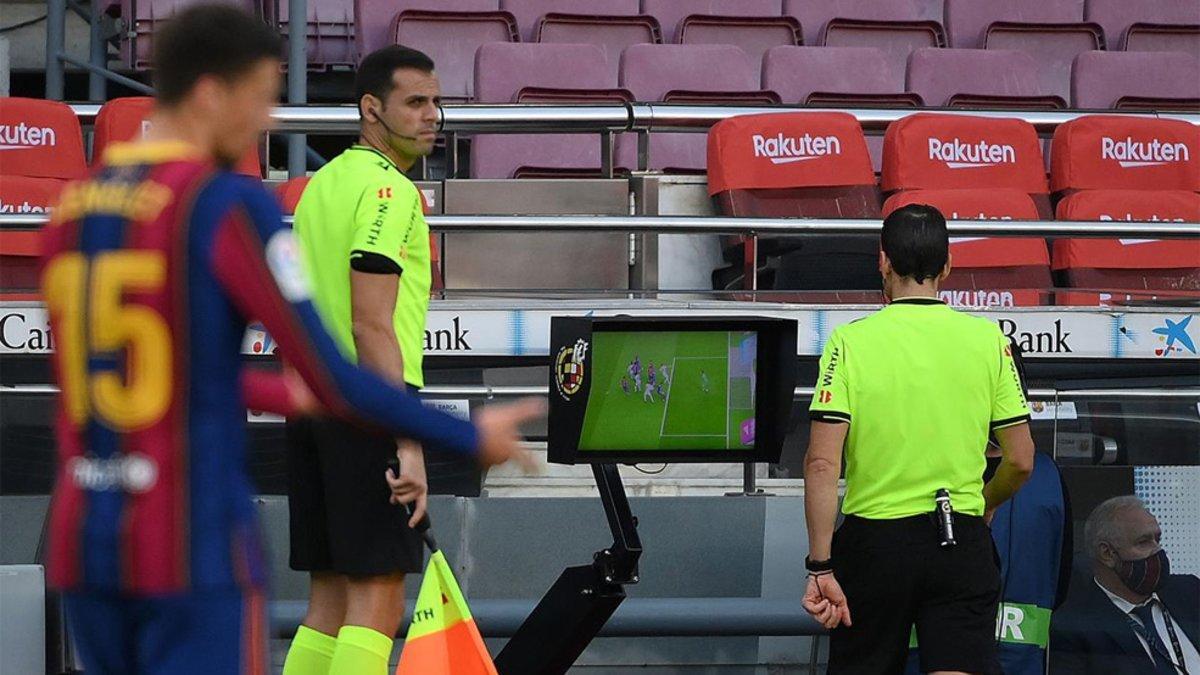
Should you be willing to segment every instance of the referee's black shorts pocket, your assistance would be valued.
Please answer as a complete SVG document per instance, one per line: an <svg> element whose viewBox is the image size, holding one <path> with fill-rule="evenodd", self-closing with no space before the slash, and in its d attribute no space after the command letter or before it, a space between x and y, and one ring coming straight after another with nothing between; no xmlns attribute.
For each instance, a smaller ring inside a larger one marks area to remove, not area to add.
<svg viewBox="0 0 1200 675"><path fill-rule="evenodd" d="M323 420L318 424L316 434L324 494L324 527L327 533L332 571L353 576L373 576L404 572L420 572L423 565L423 543L418 534L407 526L408 514L404 507L391 504L389 500L391 494L384 475L390 461L396 457L396 440L388 435L363 430L341 420Z"/></svg>
<svg viewBox="0 0 1200 675"><path fill-rule="evenodd" d="M930 558L915 622L918 635L922 671L960 671L986 674L1001 673L995 637L996 618L1000 591L1000 574L991 537L966 537L959 545L935 552Z"/></svg>

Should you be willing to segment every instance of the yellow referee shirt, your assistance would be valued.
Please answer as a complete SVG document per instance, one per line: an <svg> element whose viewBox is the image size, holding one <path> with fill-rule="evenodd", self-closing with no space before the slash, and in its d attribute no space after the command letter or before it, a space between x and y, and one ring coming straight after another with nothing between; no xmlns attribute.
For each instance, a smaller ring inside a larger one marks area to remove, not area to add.
<svg viewBox="0 0 1200 675"><path fill-rule="evenodd" d="M846 491L842 512L869 519L895 519L934 511L936 490L946 487L956 512L982 516L986 507L982 492L988 431L1029 421L1029 411L1007 339L993 322L956 311L933 297L897 299L879 312L835 329L825 345L810 415L813 420L849 423L846 445Z"/></svg>
<svg viewBox="0 0 1200 675"><path fill-rule="evenodd" d="M354 145L325 165L310 179L296 208L294 226L305 268L312 282L314 303L327 329L350 361L358 360L352 332L350 269L397 275L398 292L393 324L404 363L404 378L407 384L420 388L424 385L422 367L425 330L431 283L429 230L424 218L421 197L415 185L383 154L372 148Z"/></svg>

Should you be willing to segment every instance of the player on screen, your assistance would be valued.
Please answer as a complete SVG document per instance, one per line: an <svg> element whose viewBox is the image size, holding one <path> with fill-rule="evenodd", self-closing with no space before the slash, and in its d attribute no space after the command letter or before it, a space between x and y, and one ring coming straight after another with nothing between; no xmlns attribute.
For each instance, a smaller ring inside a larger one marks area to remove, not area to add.
<svg viewBox="0 0 1200 675"><path fill-rule="evenodd" d="M701 389L703 393L710 393L711 389L711 383L708 374L703 369L700 371Z"/></svg>
<svg viewBox="0 0 1200 675"><path fill-rule="evenodd" d="M631 386L629 378L623 376L620 380L620 388L627 397L629 395Z"/></svg>
<svg viewBox="0 0 1200 675"><path fill-rule="evenodd" d="M426 409L414 398L346 362L314 312L290 230L283 226L276 203L259 182L227 170L266 130L279 93L280 39L268 25L229 5L196 5L178 14L154 36L156 100L151 129L143 141L112 146L87 180L67 187L43 234L42 289L57 342L52 362L59 387L57 437L60 461L48 528L48 579L64 594L68 623L88 675L265 673L269 667L263 593L266 571L246 464L246 407L284 414L321 407L335 414L494 463L517 454L517 423L536 414L536 403L506 410L486 409L472 425ZM313 393L294 377L243 370L240 348L248 320L260 319Z"/></svg>
<svg viewBox="0 0 1200 675"><path fill-rule="evenodd" d="M635 356L629 367L629 372L634 384L634 391L642 391L641 366L639 358Z"/></svg>
<svg viewBox="0 0 1200 675"><path fill-rule="evenodd" d="M643 401L645 402L654 403L654 387L648 383L647 384L643 391Z"/></svg>
<svg viewBox="0 0 1200 675"><path fill-rule="evenodd" d="M648 388L652 390L656 388L656 371L654 366L652 363L648 366L647 373L647 382Z"/></svg>
<svg viewBox="0 0 1200 675"><path fill-rule="evenodd" d="M662 386L669 386L670 382L670 374L668 370L666 363L659 365L658 372L661 382Z"/></svg>

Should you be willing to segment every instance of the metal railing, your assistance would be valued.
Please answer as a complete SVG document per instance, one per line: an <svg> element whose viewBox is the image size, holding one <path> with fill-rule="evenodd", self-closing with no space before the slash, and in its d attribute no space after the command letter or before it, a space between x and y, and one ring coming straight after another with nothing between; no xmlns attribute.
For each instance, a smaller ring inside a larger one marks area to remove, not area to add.
<svg viewBox="0 0 1200 675"><path fill-rule="evenodd" d="M624 601L610 620L600 629L599 637L770 636L818 636L827 632L804 611L799 600L737 597L719 598L630 598ZM508 599L479 599L471 601L471 611L484 637L493 638L512 637L534 607L536 600ZM307 605L306 601L272 601L269 606L272 638L292 638L303 618ZM402 626L410 624L412 608L407 606Z"/></svg>
<svg viewBox="0 0 1200 675"><path fill-rule="evenodd" d="M536 104L442 104L439 125L440 132L505 133L578 133L680 131L704 131L721 120L738 115L791 111L847 113L857 118L865 131L884 131L889 124L912 114L936 109L825 108L794 106L684 105L656 103L562 105ZM358 132L359 113L353 105L323 106L288 105L276 107L272 113L277 131L333 134ZM1058 125L1082 116L1096 114L1182 120L1200 126L1200 113L1097 111L1051 111L943 109L939 113L982 117L1023 119L1042 132L1052 132ZM93 124L100 106L92 103L71 104L82 125Z"/></svg>
<svg viewBox="0 0 1200 675"><path fill-rule="evenodd" d="M882 223L875 219L746 218L679 216L605 216L555 215L533 216L481 215L431 215L426 218L431 230L443 232L624 232L674 234L740 234L758 236L855 234L878 235ZM1096 221L949 221L947 227L952 236L995 236L1183 238L1200 237L1200 223ZM0 229L38 228L49 220L45 214L0 214ZM290 216L283 219L287 224L292 220Z"/></svg>
<svg viewBox="0 0 1200 675"><path fill-rule="evenodd" d="M829 108L793 106L686 105L657 103L628 104L444 104L440 107L439 131L448 137L447 175L457 175L459 162L457 136L461 133L597 133L601 147L601 172L606 178L614 175L614 133L632 133L638 136L637 170L646 170L649 164L647 135L658 132L705 132L715 123L732 116L787 111L848 113L855 116L866 132L882 132L891 123L921 110L911 109ZM324 106L295 105L304 101L303 78L291 67L288 77L288 95L291 105L274 108L275 132L289 134L289 176L303 175L304 134L352 134L358 131L360 118L354 105ZM1023 119L1046 135L1059 125L1081 116L1099 114L1183 120L1200 126L1200 114L1164 112L1082 111L1043 111L939 109L944 114ZM94 104L77 104L72 106L83 125L92 124L100 107ZM107 77L129 84L128 78L109 73ZM92 70L97 67L64 58L75 65Z"/></svg>
<svg viewBox="0 0 1200 675"><path fill-rule="evenodd" d="M915 113L934 109L827 108L788 106L686 105L658 103L588 104L573 105L531 104L442 104L438 131L445 132L499 133L578 133L678 131L704 131L721 120L740 115L790 111L847 113L857 118L865 131L883 131L891 123ZM352 105L322 106L289 105L276 107L272 114L277 131L333 134L357 132L359 124L358 110ZM1058 125L1082 116L1095 114L1181 120L1200 125L1200 113L1134 112L1103 110L1050 111L943 109L939 113L982 117L1023 119L1042 132L1052 132ZM71 104L82 125L93 124L100 106L92 103Z"/></svg>
<svg viewBox="0 0 1200 675"><path fill-rule="evenodd" d="M1058 400L1079 401L1100 400L1104 401L1127 400L1200 400L1200 388L1157 389L1148 388L1077 389L1033 388L1028 391L1028 399L1036 401L1051 401ZM429 398L466 397L489 399L534 396L546 396L550 393L547 385L432 385L420 389L421 396ZM58 386L39 384L35 385L0 385L0 394L9 393L29 395L52 395L58 392ZM815 392L814 387L795 387L793 401L810 401Z"/></svg>

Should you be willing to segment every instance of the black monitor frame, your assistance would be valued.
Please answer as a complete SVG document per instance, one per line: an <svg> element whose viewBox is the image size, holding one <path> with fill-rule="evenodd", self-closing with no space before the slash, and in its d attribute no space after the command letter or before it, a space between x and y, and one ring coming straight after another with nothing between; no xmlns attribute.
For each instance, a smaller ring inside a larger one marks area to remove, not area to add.
<svg viewBox="0 0 1200 675"><path fill-rule="evenodd" d="M792 408L797 376L797 320L761 317L649 317L551 317L548 438L548 461L562 464L615 463L624 464L655 463L710 463L779 462ZM593 334L599 332L690 332L726 331L757 332L757 371L755 394L755 443L753 447L742 449L651 450L614 448L601 450L579 450L579 444L592 381L591 347ZM582 379L559 377L561 363L570 359L581 339L586 346Z"/></svg>

